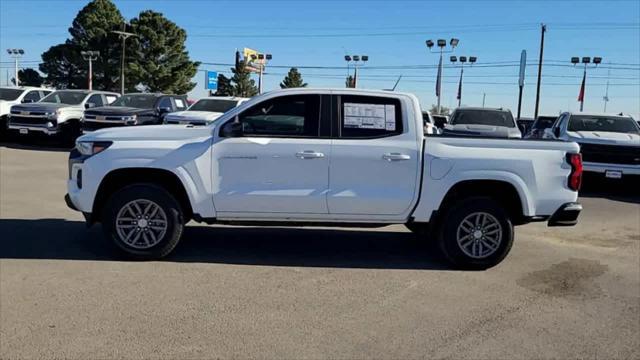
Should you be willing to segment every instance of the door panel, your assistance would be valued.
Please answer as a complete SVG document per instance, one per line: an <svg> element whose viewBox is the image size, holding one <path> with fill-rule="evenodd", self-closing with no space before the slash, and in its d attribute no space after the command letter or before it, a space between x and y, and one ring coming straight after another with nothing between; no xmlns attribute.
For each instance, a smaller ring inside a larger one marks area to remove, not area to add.
<svg viewBox="0 0 640 360"><path fill-rule="evenodd" d="M377 97L350 97L342 96L338 104L338 111L333 113L340 119L333 123L339 128L339 136L332 141L329 183L330 188L327 199L330 214L371 215L400 215L408 212L415 201L420 168L419 148L414 131L415 124L408 121L407 111L398 99L388 99ZM395 125L391 125L391 120L395 120ZM345 128L345 116L348 120ZM374 119L377 115L382 119Z"/></svg>

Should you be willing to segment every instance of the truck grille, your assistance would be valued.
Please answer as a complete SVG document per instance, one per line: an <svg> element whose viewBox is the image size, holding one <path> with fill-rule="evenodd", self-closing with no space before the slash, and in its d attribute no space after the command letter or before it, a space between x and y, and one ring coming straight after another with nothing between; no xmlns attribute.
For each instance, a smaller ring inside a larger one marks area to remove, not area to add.
<svg viewBox="0 0 640 360"><path fill-rule="evenodd" d="M11 124L37 125L44 126L49 122L56 122L44 117L22 116L12 114L10 120L9 120Z"/></svg>
<svg viewBox="0 0 640 360"><path fill-rule="evenodd" d="M113 116L101 115L89 114L85 114L83 119L90 121L94 120L101 121L124 121L122 116Z"/></svg>
<svg viewBox="0 0 640 360"><path fill-rule="evenodd" d="M102 122L98 122L86 121L86 118L82 123L82 130L88 131L92 131L105 128L124 126L124 123L120 123L112 122L114 123Z"/></svg>
<svg viewBox="0 0 640 360"><path fill-rule="evenodd" d="M640 165L640 146L624 146L610 145L588 144L580 144L583 161L588 162L602 163L621 164Z"/></svg>

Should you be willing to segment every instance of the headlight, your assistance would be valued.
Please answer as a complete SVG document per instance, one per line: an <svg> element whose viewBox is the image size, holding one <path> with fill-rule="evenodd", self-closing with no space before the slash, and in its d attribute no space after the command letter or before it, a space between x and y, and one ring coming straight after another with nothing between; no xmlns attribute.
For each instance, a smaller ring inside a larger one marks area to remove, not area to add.
<svg viewBox="0 0 640 360"><path fill-rule="evenodd" d="M136 125L137 123L137 115L134 115L130 116L124 116L123 119L125 123L125 125Z"/></svg>
<svg viewBox="0 0 640 360"><path fill-rule="evenodd" d="M58 117L60 115L61 111L61 110L57 109L59 110L48 112L45 113L45 116L50 119L54 119Z"/></svg>
<svg viewBox="0 0 640 360"><path fill-rule="evenodd" d="M76 144L76 148L82 155L91 156L99 153L103 151L109 147L113 142L103 141L96 142L88 141L77 141Z"/></svg>

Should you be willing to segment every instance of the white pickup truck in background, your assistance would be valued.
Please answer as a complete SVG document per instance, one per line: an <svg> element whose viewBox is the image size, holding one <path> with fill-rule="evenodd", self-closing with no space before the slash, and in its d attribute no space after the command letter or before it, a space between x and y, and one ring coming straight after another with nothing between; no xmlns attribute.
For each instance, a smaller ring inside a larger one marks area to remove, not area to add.
<svg viewBox="0 0 640 360"><path fill-rule="evenodd" d="M410 94L349 89L288 89L263 94L226 113L210 126L171 125L105 129L79 137L75 150L70 153L67 204L85 215L88 223L101 222L105 233L119 248L132 257L142 259L160 258L170 253L181 238L184 225L191 220L215 224L298 226L303 225L367 227L404 224L419 235L435 239L448 259L459 267L481 269L496 265L509 253L514 237L513 226L535 221L547 221L550 226L574 225L582 208L576 201L581 180L581 159L578 145L570 142L429 136L423 134L423 118L417 98Z"/></svg>

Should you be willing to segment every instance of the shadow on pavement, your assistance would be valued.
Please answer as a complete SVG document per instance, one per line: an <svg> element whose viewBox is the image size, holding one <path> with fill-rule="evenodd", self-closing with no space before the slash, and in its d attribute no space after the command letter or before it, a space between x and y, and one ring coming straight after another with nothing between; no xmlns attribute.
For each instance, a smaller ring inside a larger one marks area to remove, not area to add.
<svg viewBox="0 0 640 360"><path fill-rule="evenodd" d="M602 198L622 202L640 204L640 176L628 176L622 179L607 179L602 176L597 176L589 174L585 174L582 187L579 193L579 197L592 198Z"/></svg>
<svg viewBox="0 0 640 360"><path fill-rule="evenodd" d="M51 139L40 137L35 137L22 140L20 142L12 141L0 141L0 147L4 147L12 149L39 151L67 152L68 152L73 148L68 145L58 143L55 139Z"/></svg>
<svg viewBox="0 0 640 360"><path fill-rule="evenodd" d="M163 260L169 262L190 262L277 266L386 269L426 269L449 270L448 265L426 241L419 241L411 233L380 230L374 231L363 229L357 230L251 227L212 227L196 226L187 226L181 242L172 254ZM51 219L24 220L20 219L0 219L0 258L9 259L109 260L122 260L117 250L104 238L99 225L88 229L83 222Z"/></svg>

